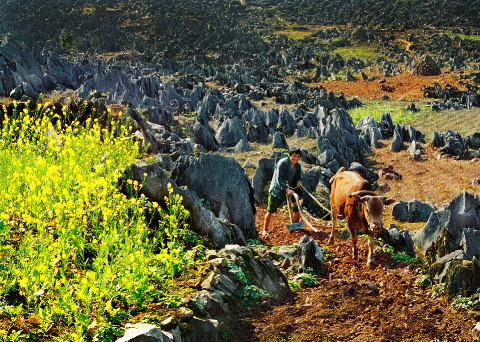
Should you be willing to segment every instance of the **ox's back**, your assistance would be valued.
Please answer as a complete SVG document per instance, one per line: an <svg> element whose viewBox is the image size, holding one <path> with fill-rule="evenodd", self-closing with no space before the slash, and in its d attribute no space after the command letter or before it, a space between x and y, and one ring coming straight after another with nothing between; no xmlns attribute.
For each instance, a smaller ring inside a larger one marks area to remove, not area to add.
<svg viewBox="0 0 480 342"><path fill-rule="evenodd" d="M345 204L346 202L351 201L353 204L353 199L348 197L349 194L360 191L372 191L372 188L369 182L362 178L358 173L351 171L345 171L342 166L330 181L331 187L331 193L330 200L332 209L335 207L342 216L345 216L344 212Z"/></svg>

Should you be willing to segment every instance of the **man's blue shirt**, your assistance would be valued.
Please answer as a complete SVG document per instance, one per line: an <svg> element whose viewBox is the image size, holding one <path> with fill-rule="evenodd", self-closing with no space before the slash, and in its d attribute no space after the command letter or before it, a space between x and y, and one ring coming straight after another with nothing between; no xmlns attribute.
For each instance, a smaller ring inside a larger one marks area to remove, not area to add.
<svg viewBox="0 0 480 342"><path fill-rule="evenodd" d="M276 166L270 187L269 192L275 197L279 199L286 199L286 191L287 185L293 188L296 188L298 182L302 182L302 172L300 163L296 163L293 170L291 170L291 165L290 161L288 157L287 157L280 160Z"/></svg>

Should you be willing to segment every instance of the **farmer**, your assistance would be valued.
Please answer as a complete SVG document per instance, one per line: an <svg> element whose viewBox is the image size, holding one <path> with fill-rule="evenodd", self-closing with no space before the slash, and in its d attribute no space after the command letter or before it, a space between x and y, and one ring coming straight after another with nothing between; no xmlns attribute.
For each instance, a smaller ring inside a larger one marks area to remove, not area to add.
<svg viewBox="0 0 480 342"><path fill-rule="evenodd" d="M294 191L290 188L296 187L295 192L300 190L302 183L302 174L301 165L298 163L302 154L298 147L292 147L289 152L289 156L280 160L276 166L269 190L267 211L264 222L264 228L261 234L263 237L267 236L267 229L273 215L286 199L286 194L293 196ZM299 222L300 215L298 207L293 207L294 215L294 221Z"/></svg>

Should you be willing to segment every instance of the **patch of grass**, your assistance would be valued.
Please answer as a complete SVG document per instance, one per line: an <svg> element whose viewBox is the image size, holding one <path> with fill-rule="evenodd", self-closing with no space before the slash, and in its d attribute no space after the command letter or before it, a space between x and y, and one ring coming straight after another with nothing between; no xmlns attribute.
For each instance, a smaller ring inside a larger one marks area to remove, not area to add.
<svg viewBox="0 0 480 342"><path fill-rule="evenodd" d="M335 49L332 53L339 53L344 59L354 57L364 60L366 59L373 60L377 57L381 56L381 54L377 52L375 48L367 45L359 45L361 46L340 47Z"/></svg>
<svg viewBox="0 0 480 342"><path fill-rule="evenodd" d="M434 130L443 133L447 130L460 131L462 137L469 135L471 135L476 132L480 132L480 120L478 120L480 113L480 108L465 109L458 111L452 109L439 112L433 112L427 106L425 110L420 112L416 117L406 122L422 132L429 140L432 136Z"/></svg>
<svg viewBox="0 0 480 342"><path fill-rule="evenodd" d="M281 30L279 31L274 31L273 33L277 35L284 35L288 37L289 38L296 40L304 39L304 38L309 36L313 33L311 32L302 31L290 30Z"/></svg>
<svg viewBox="0 0 480 342"><path fill-rule="evenodd" d="M405 109L408 103L409 102L387 101L364 101L362 107L353 108L348 111L351 116L354 123L357 124L362 117L367 116L374 117L375 121L379 121L381 114L389 112L392 118L393 124L406 124L412 122L420 115L429 110L425 103L415 103L416 107L421 109L419 113L413 113Z"/></svg>
<svg viewBox="0 0 480 342"><path fill-rule="evenodd" d="M476 42L480 41L480 36L474 35L456 34L457 33L446 32L445 34L451 38L453 38L456 36L463 40L475 41Z"/></svg>

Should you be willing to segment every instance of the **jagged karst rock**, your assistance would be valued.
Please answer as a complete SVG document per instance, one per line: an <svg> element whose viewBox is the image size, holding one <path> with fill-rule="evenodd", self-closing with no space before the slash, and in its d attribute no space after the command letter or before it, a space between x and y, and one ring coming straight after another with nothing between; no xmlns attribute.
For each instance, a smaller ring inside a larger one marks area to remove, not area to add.
<svg viewBox="0 0 480 342"><path fill-rule="evenodd" d="M237 116L232 119L229 118L225 120L221 126L217 131L215 137L220 144L224 146L232 146L236 145L239 141L243 139L243 140L248 141L247 135L239 118Z"/></svg>
<svg viewBox="0 0 480 342"><path fill-rule="evenodd" d="M305 270L309 267L314 275L322 275L324 270L323 269L323 254L320 248L316 242L311 238L307 236L301 236L299 243L299 257L302 269Z"/></svg>
<svg viewBox="0 0 480 342"><path fill-rule="evenodd" d="M204 147L208 151L217 151L220 147L220 145L215 137L208 124L204 124L202 121L197 119L194 123L193 128L193 135L195 143L199 144Z"/></svg>
<svg viewBox="0 0 480 342"><path fill-rule="evenodd" d="M429 55L425 54L412 66L412 75L431 76L441 75L441 71L439 67L435 61Z"/></svg>
<svg viewBox="0 0 480 342"><path fill-rule="evenodd" d="M411 257L415 257L414 243L411 234L413 235L413 232L406 230L399 230L395 225L391 224L388 229L383 232L380 236L384 241L384 242L393 247L396 253L403 253Z"/></svg>
<svg viewBox="0 0 480 342"><path fill-rule="evenodd" d="M442 230L446 230L451 237L453 242L453 251L459 248L457 242L461 237L464 228L480 229L480 219L479 214L480 202L477 195L463 191L460 195L453 199L441 209L436 211L431 214L425 226L416 233L415 238L415 244L424 254L432 247L432 243L437 242L437 239L442 232ZM436 249L441 248L437 244ZM444 255L437 255L436 257L441 257Z"/></svg>
<svg viewBox="0 0 480 342"><path fill-rule="evenodd" d="M255 225L255 206L253 189L240 164L234 159L212 154L204 154L196 159L185 159L176 163L175 168L172 173L172 177L178 185L186 185L190 191L194 191L199 196L210 203L211 210L217 217L228 221L236 225L242 230L243 234L246 238L256 238Z"/></svg>
<svg viewBox="0 0 480 342"><path fill-rule="evenodd" d="M255 173L252 179L252 186L254 190L254 196L256 203L266 202L268 197L268 188L273 176L274 170L276 163L276 159L266 158L262 158L258 160L258 165L256 169Z"/></svg>
<svg viewBox="0 0 480 342"><path fill-rule="evenodd" d="M237 153L247 152L251 151L251 148L249 143L242 139L235 145L234 152Z"/></svg>
<svg viewBox="0 0 480 342"><path fill-rule="evenodd" d="M272 146L272 150L277 149L289 151L289 147L286 141L285 134L284 134L280 132L276 132L273 138Z"/></svg>
<svg viewBox="0 0 480 342"><path fill-rule="evenodd" d="M117 342L157 342L172 341L172 340L168 333L163 332L160 328L154 325L150 324L140 323L134 324L127 324L125 328L126 328L125 333L123 337L117 340Z"/></svg>
<svg viewBox="0 0 480 342"><path fill-rule="evenodd" d="M176 183L171 179L167 175L158 165L154 164L141 166L133 165L131 171L132 178L143 184L141 191L148 198L152 201L158 202L161 206L165 206L165 198L168 194L167 184L170 183L175 194L180 194L183 198L183 204L190 214L189 223L192 230L200 235L210 238L213 242L215 248L221 249L227 244L237 243L238 244L246 244L246 240L240 228L233 224L225 222L219 221L212 212L204 208L196 194L188 190L184 190L178 187ZM142 176L147 172L147 177Z"/></svg>

